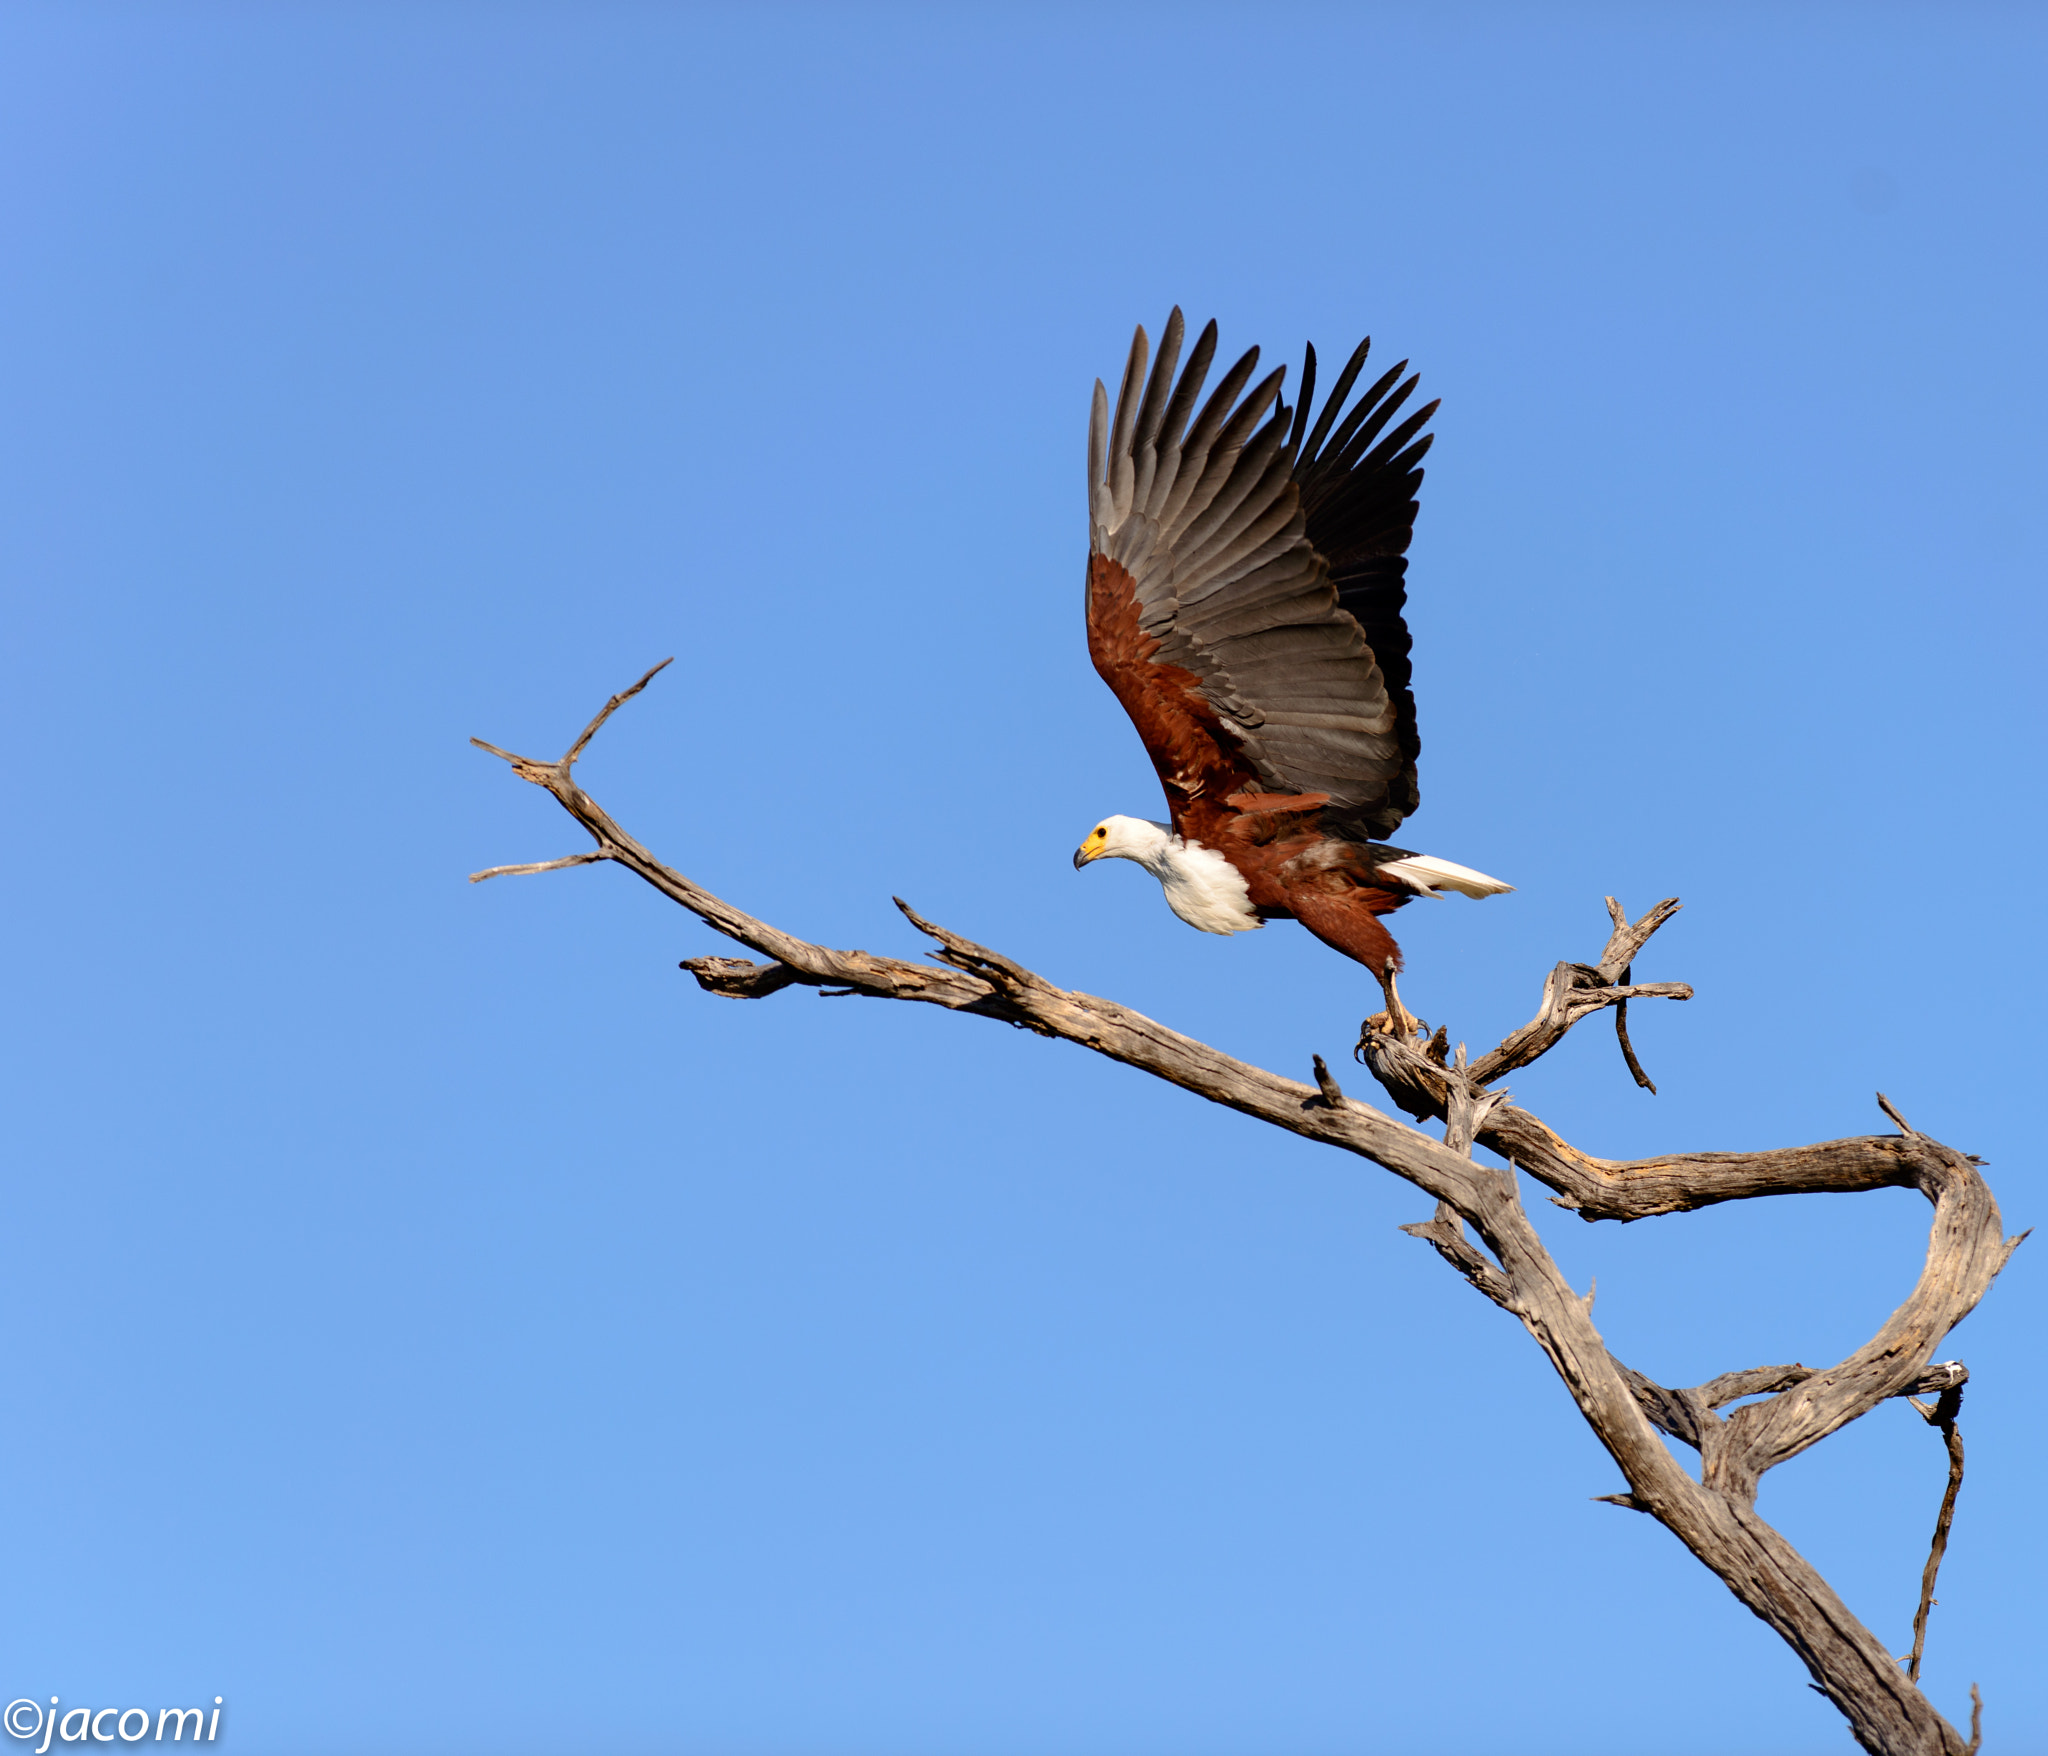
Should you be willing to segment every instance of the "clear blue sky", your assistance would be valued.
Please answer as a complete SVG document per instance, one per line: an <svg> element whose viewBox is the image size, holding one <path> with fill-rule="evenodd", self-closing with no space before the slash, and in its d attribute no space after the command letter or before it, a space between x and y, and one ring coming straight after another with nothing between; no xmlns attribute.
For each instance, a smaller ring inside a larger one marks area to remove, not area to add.
<svg viewBox="0 0 2048 1756"><path fill-rule="evenodd" d="M1411 356L1442 405L1412 572L1425 805L1402 839L1520 886L1403 915L1411 1003L1478 1045L1528 1016L1546 968L1601 944L1603 895L1687 901L1639 972L1699 989L1637 1022L1659 1098L1634 1091L1598 1029L1513 1082L1520 1099L1598 1153L1776 1145L1885 1129L1870 1093L1988 1162L2011 1230L2036 1222L2039 1029L2048 17L2023 9L1214 10L15 4L0 13L0 547L10 811L6 1136L0 1692L106 1705L227 1697L223 1745L280 1756L577 1750L697 1756L1720 1756L1851 1747L1789 1653L1653 1523L1590 1502L1620 1484L1530 1340L1397 1229L1428 1204L1398 1181L1054 1044L939 1012L790 993L756 1006L706 998L674 966L720 942L607 867L468 887L467 871L584 846L576 826L465 740L557 753L610 690L680 654L587 758L584 783L657 852L749 908L823 941L917 955L888 897L1295 1077L1350 1044L1370 983L1290 926L1226 941L1188 932L1134 867L1068 868L1098 814L1157 811L1148 765L1082 650L1083 444L1090 383L1176 301L1239 345ZM1928 1210L1896 1193L1752 1204L1622 1228L1542 1221L1620 1355L1668 1382L1854 1347L1911 1286ZM2034 1244L1947 1350L1971 1362L1965 1487L1926 1676L1951 1715L1979 1680L1997 1748L2044 1749L2041 1277ZM1769 1477L1761 1505L1901 1652L1944 1470L1938 1440L1897 1405Z"/></svg>

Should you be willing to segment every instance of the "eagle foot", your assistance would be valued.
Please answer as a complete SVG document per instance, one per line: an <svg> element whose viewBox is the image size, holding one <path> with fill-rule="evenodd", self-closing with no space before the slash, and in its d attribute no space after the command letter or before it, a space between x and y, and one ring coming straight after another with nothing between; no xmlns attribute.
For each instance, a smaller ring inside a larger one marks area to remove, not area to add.
<svg viewBox="0 0 2048 1756"><path fill-rule="evenodd" d="M1374 1034L1388 1035L1405 1042L1430 1035L1430 1028L1427 1023L1411 1014L1396 1001L1393 1007L1370 1016L1362 1022L1359 1046L1362 1050L1367 1038Z"/></svg>
<svg viewBox="0 0 2048 1756"><path fill-rule="evenodd" d="M1386 1008L1366 1019L1362 1024L1358 1050L1362 1054L1367 1038L1374 1033L1388 1035L1404 1042L1412 1041L1417 1035L1427 1038L1430 1033L1427 1024L1409 1012L1399 997L1391 966L1379 976L1386 1001Z"/></svg>

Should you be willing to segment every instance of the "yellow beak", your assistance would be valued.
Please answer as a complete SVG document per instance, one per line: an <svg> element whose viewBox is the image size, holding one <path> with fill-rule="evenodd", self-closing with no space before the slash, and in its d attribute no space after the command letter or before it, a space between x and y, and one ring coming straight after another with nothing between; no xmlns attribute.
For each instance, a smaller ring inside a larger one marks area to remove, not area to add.
<svg viewBox="0 0 2048 1756"><path fill-rule="evenodd" d="M1073 857L1073 868L1078 870L1099 857L1104 838L1092 835L1076 851Z"/></svg>

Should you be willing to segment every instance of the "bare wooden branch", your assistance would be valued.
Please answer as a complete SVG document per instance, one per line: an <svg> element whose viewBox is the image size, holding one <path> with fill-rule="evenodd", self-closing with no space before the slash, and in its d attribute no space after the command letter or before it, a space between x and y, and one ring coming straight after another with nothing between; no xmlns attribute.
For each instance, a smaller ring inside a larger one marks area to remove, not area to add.
<svg viewBox="0 0 2048 1756"><path fill-rule="evenodd" d="M1656 1095L1657 1087L1644 1070L1634 1050L1626 1025L1627 1001L1616 1002L1614 1013L1616 1037L1626 1065L1638 1087ZM1606 897L1605 902L1617 928L1627 926L1625 913L1615 898ZM1628 986L1632 977L1632 965L1623 969L1619 979L1621 986Z"/></svg>
<svg viewBox="0 0 2048 1756"><path fill-rule="evenodd" d="M1649 940L1682 906L1674 897L1661 901L1632 924L1613 897L1605 900L1615 928L1595 965L1559 963L1546 980L1542 1002L1536 1016L1471 1067L1472 1077L1482 1086L1532 1062L1557 1044L1580 1019L1609 1005L1619 1006L1633 998L1691 999L1693 991L1687 984L1625 985L1636 955Z"/></svg>
<svg viewBox="0 0 2048 1756"><path fill-rule="evenodd" d="M575 741L562 759L561 766L564 773L577 761L597 733L621 705L644 690L655 676L675 661L672 656L653 666L634 683L611 697Z"/></svg>
<svg viewBox="0 0 2048 1756"><path fill-rule="evenodd" d="M1704 1447L1704 1434L1714 1420L1698 1391L1666 1389L1635 1369L1617 1363L1617 1369L1641 1410L1660 1430L1698 1450Z"/></svg>
<svg viewBox="0 0 2048 1756"><path fill-rule="evenodd" d="M1325 1103L1333 1109L1342 1108L1348 1100L1330 1071L1323 1057L1318 1054L1312 1056L1312 1063L1318 1087Z"/></svg>
<svg viewBox="0 0 2048 1756"><path fill-rule="evenodd" d="M469 882L476 883L498 876L537 874L607 860L611 856L605 851L589 851L544 862L498 866L484 869L469 875Z"/></svg>
<svg viewBox="0 0 2048 1756"><path fill-rule="evenodd" d="M1708 1407L1716 1409L1749 1396L1772 1393L1803 1381L1812 1375L1811 1369L1795 1364L1765 1367L1725 1373L1698 1387L1696 1393Z"/></svg>
<svg viewBox="0 0 2048 1756"><path fill-rule="evenodd" d="M705 991L728 998L755 999L763 998L800 981L799 973L782 963L756 964L748 960L713 957L682 960L679 967L692 973Z"/></svg>
<svg viewBox="0 0 2048 1756"><path fill-rule="evenodd" d="M1956 1424L1964 1394L1961 1381L1945 1386L1933 1407L1914 1402L1916 1410L1942 1433L1949 1461L1949 1474L1922 1577L1920 1598L1913 1625L1913 1644L1908 1663L1908 1679L1918 1682L1924 1652L1928 1617L1936 1602L1933 1595L1940 1566L1945 1555L1957 1499L1964 1474L1964 1448Z"/></svg>
<svg viewBox="0 0 2048 1756"><path fill-rule="evenodd" d="M1791 1458L1886 1398L1918 1385L1940 1340L1972 1310L2011 1254L1989 1189L1965 1156L1937 1142L1916 1136L1922 1154L1917 1185L1936 1209L1928 1253L1920 1281L1874 1337L1843 1361L1764 1401L1737 1408L1728 1418L1734 1437L1722 1489L1734 1496L1753 1496L1760 1474Z"/></svg>
<svg viewBox="0 0 2048 1756"><path fill-rule="evenodd" d="M1654 905L1632 924L1615 898L1604 898L1614 929L1596 964L1596 971L1602 981L1611 982L1621 979L1654 934L1681 910L1678 898L1666 898Z"/></svg>
<svg viewBox="0 0 2048 1756"><path fill-rule="evenodd" d="M1474 1140L1493 1112L1508 1101L1509 1093L1484 1091L1465 1072L1465 1045L1458 1044L1456 1063L1449 1071L1451 1077L1446 1123L1445 1143L1451 1150L1469 1158Z"/></svg>
<svg viewBox="0 0 2048 1756"><path fill-rule="evenodd" d="M1589 1220L1632 1220L1695 1209L1725 1201L1791 1193L1845 1193L1919 1185L1920 1137L1861 1137L1760 1153L1712 1152L1665 1155L1634 1161L1603 1160L1566 1142L1537 1117L1509 1102L1492 1110L1476 1139L1558 1193L1558 1203ZM1399 1108L1419 1119L1447 1118L1451 1084L1447 1070L1415 1046L1375 1032L1361 1044L1362 1058ZM1491 1056L1473 1066L1472 1077L1484 1080Z"/></svg>
<svg viewBox="0 0 2048 1756"><path fill-rule="evenodd" d="M1511 1290L1505 1276L1472 1245L1457 1209L1447 1202L1439 1202L1432 1220L1402 1225L1400 1231L1430 1243L1444 1260L1466 1277L1473 1286L1498 1305L1512 1311Z"/></svg>
<svg viewBox="0 0 2048 1756"><path fill-rule="evenodd" d="M1875 1098L1881 1110L1899 1129L1902 1135L1916 1138L1917 1132L1905 1120L1884 1093L1878 1092Z"/></svg>
<svg viewBox="0 0 2048 1756"><path fill-rule="evenodd" d="M1996 1204L1970 1158L1897 1122L1902 1133L1763 1153L1702 1153L1614 1163L1580 1152L1489 1084L1553 1048L1581 1018L1636 997L1689 998L1686 985L1629 983L1632 960L1679 905L1668 898L1632 924L1610 899L1613 933L1596 964L1557 964L1537 1016L1484 1057L1450 1063L1445 1035L1413 1045L1369 1030L1359 1052L1403 1110L1447 1123L1443 1142L1344 1095L1319 1057L1314 1088L1251 1066L1105 998L1063 990L1009 958L898 906L936 945L935 966L814 945L741 911L654 857L575 784L571 766L609 716L656 672L613 698L561 760L543 763L476 741L554 797L594 838L597 858L621 865L714 928L770 961L698 957L683 964L711 994L760 999L788 986L942 1005L1074 1043L1232 1109L1372 1161L1436 1198L1434 1218L1402 1229L1425 1240L1489 1299L1518 1318L1552 1363L1629 1486L1606 1500L1655 1516L1794 1649L1865 1749L1881 1756L1968 1756L1965 1742L1805 1560L1754 1511L1759 1476L1890 1397L1930 1388L1958 1395L1955 1363L1932 1367L1933 1348L1979 1301L2019 1240L2003 1238ZM1693 1390L1666 1390L1615 1359L1534 1229L1513 1176L1472 1161L1475 1141L1530 1173L1586 1218L1640 1219L1730 1200L1796 1192L1916 1187L1935 1207L1928 1257L1916 1288L1871 1341L1834 1367L1777 1366L1726 1373ZM1682 1469L1659 1432L1699 1448L1701 1476Z"/></svg>
<svg viewBox="0 0 2048 1756"><path fill-rule="evenodd" d="M1702 1434L1714 1428L1706 1413L1752 1397L1773 1394L1820 1376L1816 1369L1793 1364L1728 1372L1692 1389L1669 1390L1624 1365L1621 1369L1639 1403L1655 1425L1668 1434L1700 1450L1703 1446ZM1968 1368L1953 1360L1931 1367L1914 1383L1891 1393L1893 1397L1910 1399L1954 1389L1969 1379ZM1933 1420L1932 1405L1913 1404L1928 1419Z"/></svg>
<svg viewBox="0 0 2048 1756"><path fill-rule="evenodd" d="M1969 1369L1960 1361L1948 1361L1932 1364L1910 1391L1901 1394L1920 1396L1933 1396L1949 1390L1959 1390L1969 1379Z"/></svg>

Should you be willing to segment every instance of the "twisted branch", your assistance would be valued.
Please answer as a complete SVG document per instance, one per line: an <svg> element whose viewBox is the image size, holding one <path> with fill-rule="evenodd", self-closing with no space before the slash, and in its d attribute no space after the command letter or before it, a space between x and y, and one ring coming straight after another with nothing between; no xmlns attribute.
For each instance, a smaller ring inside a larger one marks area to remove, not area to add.
<svg viewBox="0 0 2048 1756"><path fill-rule="evenodd" d="M1913 1624L1913 1645L1908 1661L1908 1677L1917 1683L1923 1658L1928 1617L1936 1601L1933 1594L1946 1547L1964 1471L1964 1449L1956 1424L1968 1370L1958 1367L1961 1377L1943 1387L1935 1404L1929 1405L1914 1397L1913 1406L1927 1423L1938 1427L1943 1437L1950 1464L1946 1489L1942 1499L1928 1557L1923 1572L1920 1598Z"/></svg>
<svg viewBox="0 0 2048 1756"><path fill-rule="evenodd" d="M1680 905L1668 898L1634 922L1609 898L1613 932L1596 963L1555 965L1534 1018L1477 1061L1448 1055L1446 1033L1421 1046L1368 1030L1357 1051L1401 1109L1446 1123L1441 1141L1345 1094L1317 1056L1312 1087L1249 1065L1107 999L1061 989L1003 955L897 905L936 945L929 965L814 945L743 912L656 859L577 786L571 769L604 722L662 666L609 701L562 758L546 763L472 740L552 795L595 841L594 851L532 866L492 868L480 877L602 861L621 865L714 928L770 961L705 956L683 962L705 991L725 998L761 999L787 988L937 1004L1072 1042L1220 1104L1376 1163L1436 1199L1431 1220L1408 1226L1493 1302L1518 1318L1544 1351L1628 1483L1628 1493L1601 1498L1657 1517L1793 1647L1865 1749L1886 1756L1966 1756L1971 1749L1916 1688L1924 1604L1909 1675L1753 1506L1760 1475L1894 1395L1959 1395L1959 1365L1930 1368L1934 1347L1978 1302L2013 1249L1974 1160L1910 1129L1881 1097L1900 1133L1762 1153L1706 1153L1612 1162L1582 1153L1490 1085L1552 1049L1580 1021L1612 1006L1630 1071L1647 1087L1621 1021L1629 999L1691 997L1684 983L1632 984L1632 962ZM1727 1372L1693 1389L1667 1390L1612 1357L1591 1320L1592 1294L1573 1293L1532 1226L1513 1174L1474 1162L1473 1145L1484 1145L1546 1185L1583 1218L1629 1220L1765 1195L1914 1186L1935 1205L1928 1259L1914 1291L1870 1342L1834 1367L1774 1366ZM1660 1431L1699 1450L1697 1480L1665 1448ZM1949 1497L1925 1581L1928 1602L1954 1496Z"/></svg>

